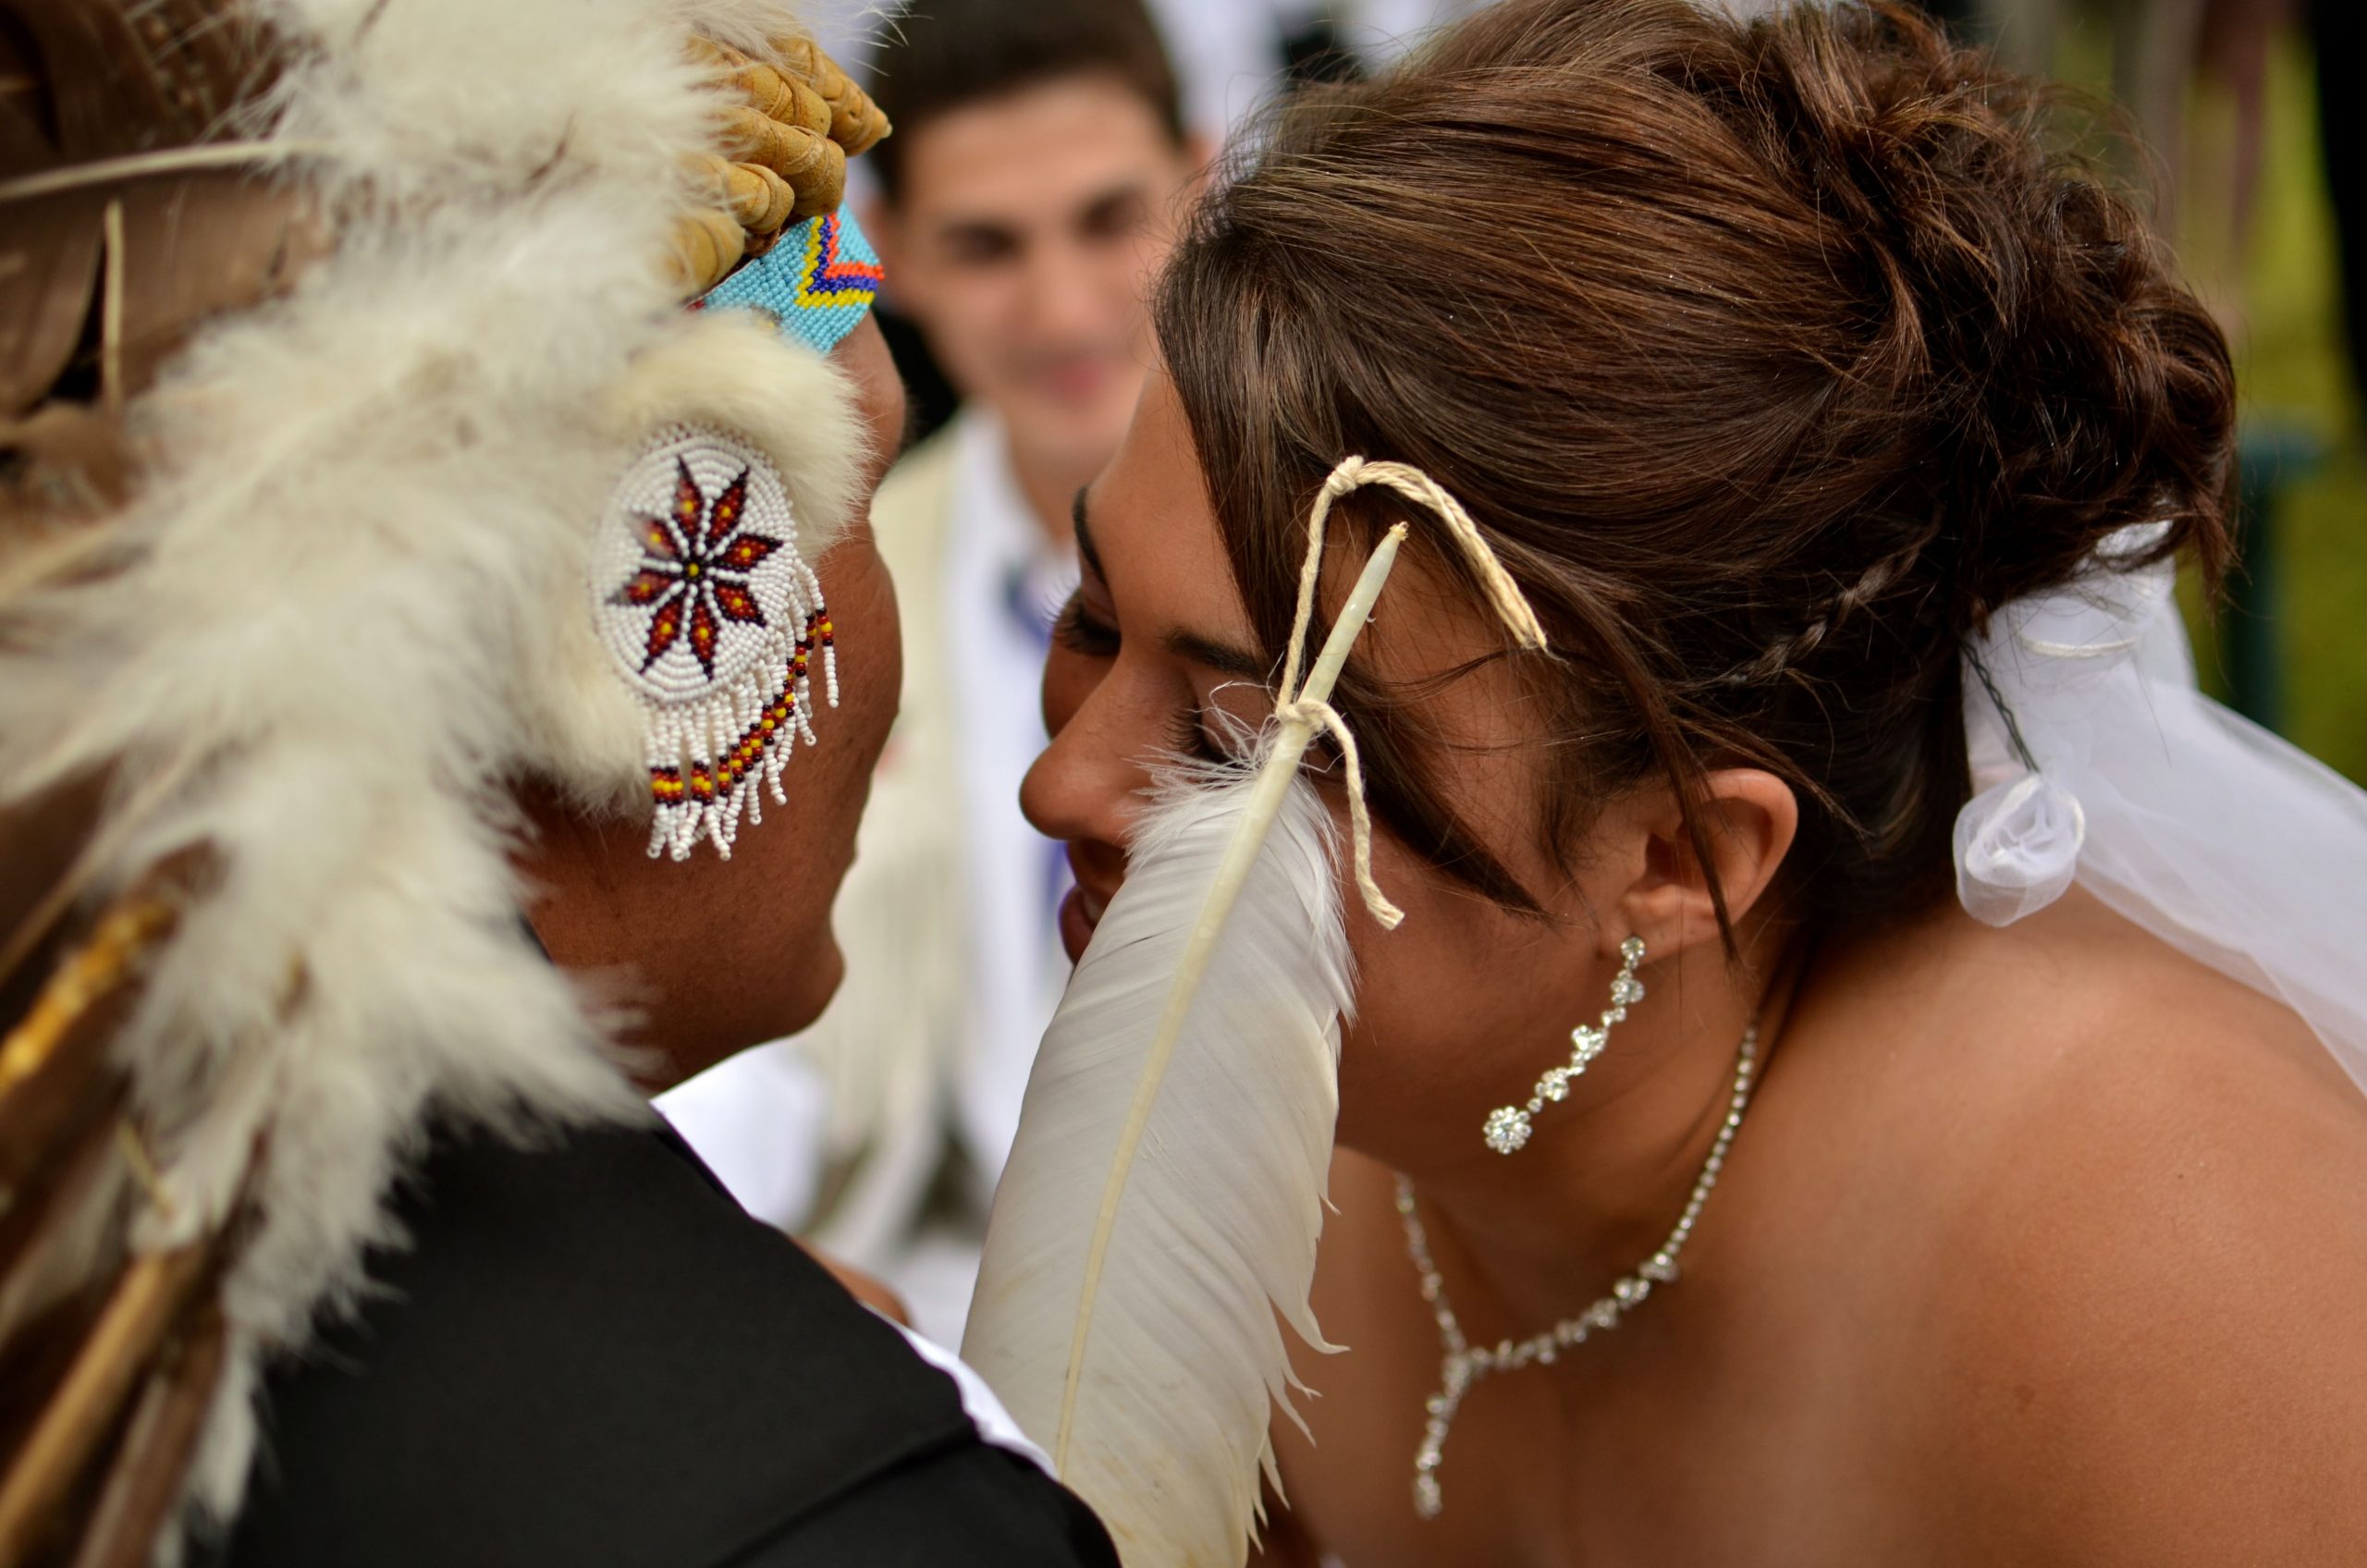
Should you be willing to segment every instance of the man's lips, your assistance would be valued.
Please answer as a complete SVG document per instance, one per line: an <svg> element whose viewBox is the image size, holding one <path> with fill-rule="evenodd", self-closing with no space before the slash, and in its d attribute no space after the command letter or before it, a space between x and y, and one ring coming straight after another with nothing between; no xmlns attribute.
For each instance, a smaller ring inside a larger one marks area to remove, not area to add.
<svg viewBox="0 0 2367 1568"><path fill-rule="evenodd" d="M1127 360L1122 352L1108 350L1090 350L1039 359L1025 368L1025 377L1039 392L1065 402L1097 398L1115 383Z"/></svg>

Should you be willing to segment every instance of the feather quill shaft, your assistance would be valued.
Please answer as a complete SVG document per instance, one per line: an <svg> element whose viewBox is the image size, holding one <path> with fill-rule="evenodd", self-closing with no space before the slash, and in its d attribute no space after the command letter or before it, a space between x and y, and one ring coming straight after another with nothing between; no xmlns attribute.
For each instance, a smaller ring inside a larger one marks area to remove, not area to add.
<svg viewBox="0 0 2367 1568"><path fill-rule="evenodd" d="M1038 1054L992 1216L963 1351L1025 1427L1049 1439L1061 1476L1100 1513L1129 1568L1236 1568L1246 1550L1261 1471L1279 1485L1268 1433L1275 1411L1290 1415L1294 1378L1281 1326L1326 1352L1309 1301L1338 1098L1338 1043L1353 998L1331 823L1298 768L1318 728L1339 741L1359 897L1384 931L1404 918L1370 874L1371 828L1355 735L1327 700L1408 528L1395 525L1366 564L1303 685L1299 678L1321 574L1325 520L1336 500L1363 485L1383 485L1431 511L1520 649L1543 650L1545 633L1523 594L1464 508L1417 468L1347 456L1317 492L1274 721L1246 763L1157 773L1154 804L1132 831L1126 878L1100 922Z"/></svg>
<svg viewBox="0 0 2367 1568"><path fill-rule="evenodd" d="M1253 793L1192 932L1143 1068L1103 1192L1086 1262L1086 1276L1065 1378L1060 1426L1052 1452L1056 1468L1064 1471L1074 1433L1075 1404L1099 1281L1128 1177L1172 1052L1215 948L1316 731L1313 719L1284 719L1268 754L1259 765ZM1328 696L1389 575L1406 530L1402 523L1390 530L1368 559L1299 695L1302 701L1321 704Z"/></svg>
<svg viewBox="0 0 2367 1568"><path fill-rule="evenodd" d="M1324 701L1392 565L1402 527L1367 561L1302 691L1284 691L1254 763L1168 774L1134 839L1128 877L1104 915L1038 1058L997 1205L963 1351L1054 1456L1057 1470L1101 1513L1130 1568L1232 1568L1246 1551L1270 1420L1294 1387L1282 1325L1326 1351L1307 1305L1336 1102L1338 1031L1352 997L1331 822L1298 766L1317 728L1331 721Z"/></svg>

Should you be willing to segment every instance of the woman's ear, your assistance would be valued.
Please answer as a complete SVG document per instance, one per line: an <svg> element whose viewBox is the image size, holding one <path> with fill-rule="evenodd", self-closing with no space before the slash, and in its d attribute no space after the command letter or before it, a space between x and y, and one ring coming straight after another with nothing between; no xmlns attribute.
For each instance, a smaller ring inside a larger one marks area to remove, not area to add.
<svg viewBox="0 0 2367 1568"><path fill-rule="evenodd" d="M1643 937L1655 956L1666 956L1720 938L1712 876L1730 919L1738 924L1766 891L1794 840L1798 827L1798 806L1793 789L1771 773L1751 767L1713 771L1705 778L1699 816L1701 841L1698 845L1673 792L1659 791L1648 798L1637 825L1647 836L1642 871L1620 898L1627 930ZM1607 933L1613 948L1623 932Z"/></svg>

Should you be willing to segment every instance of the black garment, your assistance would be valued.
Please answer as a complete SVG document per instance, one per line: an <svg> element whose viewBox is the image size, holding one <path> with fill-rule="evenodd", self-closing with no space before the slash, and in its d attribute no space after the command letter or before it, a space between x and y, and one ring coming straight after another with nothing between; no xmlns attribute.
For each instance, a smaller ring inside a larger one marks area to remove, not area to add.
<svg viewBox="0 0 2367 1568"><path fill-rule="evenodd" d="M629 1129L586 1133L533 1153L478 1138L440 1143L401 1209L414 1246L374 1256L371 1274L386 1287L355 1323L333 1329L305 1363L269 1380L264 1450L246 1507L220 1562L233 1568L731 1568L1117 1563L1104 1531L1080 1502L1025 1461L981 1441L954 1387L783 1236L744 1215L670 1133Z"/></svg>

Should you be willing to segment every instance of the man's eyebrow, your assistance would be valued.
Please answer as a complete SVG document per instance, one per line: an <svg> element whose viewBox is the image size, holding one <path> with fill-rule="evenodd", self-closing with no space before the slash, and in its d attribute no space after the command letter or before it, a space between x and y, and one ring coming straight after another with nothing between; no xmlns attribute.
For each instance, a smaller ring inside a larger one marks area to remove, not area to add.
<svg viewBox="0 0 2367 1568"><path fill-rule="evenodd" d="M1099 556L1092 538L1087 520L1086 502L1087 487L1079 487L1073 499L1072 521L1079 553L1086 567L1098 578L1106 579Z"/></svg>
<svg viewBox="0 0 2367 1568"><path fill-rule="evenodd" d="M1130 181L1114 186L1098 193L1080 206L1087 224L1105 220L1128 206L1147 206L1150 199L1144 181Z"/></svg>
<svg viewBox="0 0 2367 1568"><path fill-rule="evenodd" d="M937 237L942 241L955 241L1011 248L1018 244L1019 237L1010 227L987 218L958 215L939 221Z"/></svg>

